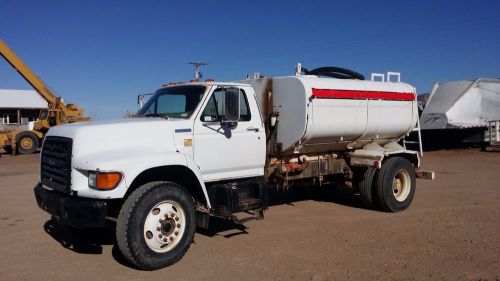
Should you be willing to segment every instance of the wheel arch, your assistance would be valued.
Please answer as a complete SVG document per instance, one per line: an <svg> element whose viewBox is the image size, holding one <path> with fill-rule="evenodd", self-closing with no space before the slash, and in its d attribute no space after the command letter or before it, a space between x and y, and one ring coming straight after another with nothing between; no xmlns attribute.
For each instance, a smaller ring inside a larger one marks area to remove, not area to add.
<svg viewBox="0 0 500 281"><path fill-rule="evenodd" d="M411 151L402 151L404 152L386 153L386 157L384 158L384 162L385 161L390 158L396 157L400 157L405 159L409 161L416 168L420 167L420 159L417 152Z"/></svg>
<svg viewBox="0 0 500 281"><path fill-rule="evenodd" d="M393 140L382 147L377 143L373 142L366 145L361 149L355 150L350 159L350 164L353 166L376 167L380 170L382 162L387 161L387 159L399 156L406 159L416 167L414 168L420 168L420 159L419 155L417 151L408 150Z"/></svg>
<svg viewBox="0 0 500 281"><path fill-rule="evenodd" d="M133 180L129 186L124 198L126 198L136 189L146 183L157 181L168 181L176 183L184 187L193 197L196 202L201 204L210 210L210 202L204 185L196 174L191 169L186 166L180 165L166 165L149 168L138 174Z"/></svg>

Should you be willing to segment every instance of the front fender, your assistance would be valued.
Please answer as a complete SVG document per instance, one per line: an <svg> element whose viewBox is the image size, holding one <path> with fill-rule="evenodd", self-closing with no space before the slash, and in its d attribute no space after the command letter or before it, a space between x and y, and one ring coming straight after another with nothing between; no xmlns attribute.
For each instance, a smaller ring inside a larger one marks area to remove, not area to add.
<svg viewBox="0 0 500 281"><path fill-rule="evenodd" d="M175 165L187 167L194 173L201 187L207 203L207 207L210 208L210 203L207 192L198 167L190 157L186 157L183 153L174 151L145 151L139 150L131 150L123 151L119 150L73 158L72 181L72 190L78 192L78 196L106 199L123 198L134 179L144 171L155 167ZM120 184L115 189L108 191L100 191L88 188L88 170L94 171L96 170L107 171L118 171L123 174L123 178Z"/></svg>

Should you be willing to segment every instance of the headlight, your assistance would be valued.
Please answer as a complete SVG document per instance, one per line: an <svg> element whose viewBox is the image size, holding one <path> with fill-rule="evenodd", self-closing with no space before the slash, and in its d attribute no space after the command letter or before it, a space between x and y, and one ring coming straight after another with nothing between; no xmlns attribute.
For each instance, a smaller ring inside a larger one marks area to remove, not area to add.
<svg viewBox="0 0 500 281"><path fill-rule="evenodd" d="M120 182L122 178L122 173L120 172L111 172L93 171L89 171L88 177L88 181L89 187L100 190L111 190L117 187Z"/></svg>

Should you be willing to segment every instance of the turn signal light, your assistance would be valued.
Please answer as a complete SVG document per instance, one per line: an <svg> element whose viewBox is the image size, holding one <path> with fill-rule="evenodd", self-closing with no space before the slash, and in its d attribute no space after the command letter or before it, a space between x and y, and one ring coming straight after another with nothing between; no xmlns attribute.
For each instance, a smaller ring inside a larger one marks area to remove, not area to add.
<svg viewBox="0 0 500 281"><path fill-rule="evenodd" d="M122 178L122 173L118 172L102 172L99 171L95 172L89 172L89 176L88 178L90 187L93 188L100 190L111 190L117 187L120 182Z"/></svg>

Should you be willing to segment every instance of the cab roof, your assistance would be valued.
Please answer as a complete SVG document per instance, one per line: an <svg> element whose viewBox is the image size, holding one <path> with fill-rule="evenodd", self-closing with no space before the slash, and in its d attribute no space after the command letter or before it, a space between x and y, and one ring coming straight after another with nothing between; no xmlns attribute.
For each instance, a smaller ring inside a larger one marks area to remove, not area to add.
<svg viewBox="0 0 500 281"><path fill-rule="evenodd" d="M214 86L212 85L219 86L250 86L250 84L234 82L220 82L216 81L206 82L200 81L202 82L191 82L178 84L178 83L171 85L165 84L162 88L172 87L185 86Z"/></svg>

